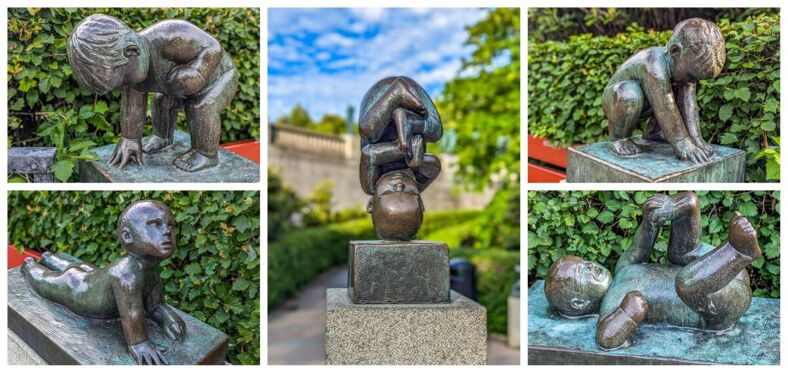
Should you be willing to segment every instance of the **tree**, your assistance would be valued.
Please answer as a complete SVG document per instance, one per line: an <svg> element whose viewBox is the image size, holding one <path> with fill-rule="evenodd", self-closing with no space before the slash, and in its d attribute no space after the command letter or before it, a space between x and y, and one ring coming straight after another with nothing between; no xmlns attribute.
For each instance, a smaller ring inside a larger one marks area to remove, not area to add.
<svg viewBox="0 0 788 373"><path fill-rule="evenodd" d="M497 194L485 211L486 217L480 227L480 241L476 243L476 247L495 247L519 250L519 200L520 134L520 11L516 8L500 8L492 10L479 23L468 27L469 36L466 44L475 48L471 57L464 61L458 77L448 82L438 102L445 127L456 131L457 139L455 151L459 159L459 166L456 174L460 181L476 189L493 186L498 188ZM502 221L503 216L511 218Z"/></svg>
<svg viewBox="0 0 788 373"><path fill-rule="evenodd" d="M346 125L346 119L338 115L328 113L323 115L319 122L315 123L312 129L318 132L338 135L346 132L347 123Z"/></svg>
<svg viewBox="0 0 788 373"><path fill-rule="evenodd" d="M284 115L277 119L276 124L279 125L286 125L298 127L302 128L307 129L313 126L313 122L307 110L298 102L291 111L289 115Z"/></svg>

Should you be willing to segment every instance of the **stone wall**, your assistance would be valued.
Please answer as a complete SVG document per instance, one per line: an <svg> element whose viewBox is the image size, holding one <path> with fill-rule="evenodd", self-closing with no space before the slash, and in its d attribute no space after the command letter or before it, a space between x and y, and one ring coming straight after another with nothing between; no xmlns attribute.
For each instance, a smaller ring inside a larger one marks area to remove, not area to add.
<svg viewBox="0 0 788 373"><path fill-rule="evenodd" d="M308 196L322 180L330 180L333 184L333 208L337 210L354 207L365 209L368 197L361 189L358 176L360 153L359 135L346 134L339 136L322 134L286 126L269 126L268 164L278 170L287 184L300 196ZM457 162L456 157L451 155L439 155L443 168L441 174L426 191L423 197L425 207L429 210L471 209L484 207L492 196L491 190L483 193L457 192L459 188L452 183L453 171Z"/></svg>

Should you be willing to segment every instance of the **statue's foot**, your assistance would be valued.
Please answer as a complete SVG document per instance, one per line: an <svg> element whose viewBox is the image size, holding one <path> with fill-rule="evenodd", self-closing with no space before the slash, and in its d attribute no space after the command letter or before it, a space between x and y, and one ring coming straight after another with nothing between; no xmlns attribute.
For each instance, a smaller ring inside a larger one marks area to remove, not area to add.
<svg viewBox="0 0 788 373"><path fill-rule="evenodd" d="M633 156L641 152L641 150L635 142L630 138L623 139L617 140L607 142L611 151L620 156Z"/></svg>
<svg viewBox="0 0 788 373"><path fill-rule="evenodd" d="M208 157L193 149L191 149L174 159L173 164L178 168L184 171L193 172L216 166L218 163L218 156Z"/></svg>
<svg viewBox="0 0 788 373"><path fill-rule="evenodd" d="M172 140L170 140L154 135L152 135L146 139L143 145L143 152L148 153L152 153L161 150L167 146L172 144Z"/></svg>
<svg viewBox="0 0 788 373"><path fill-rule="evenodd" d="M728 240L735 249L744 255L754 260L761 256L761 250L757 238L757 233L748 220L737 211L731 215L729 226L729 238Z"/></svg>

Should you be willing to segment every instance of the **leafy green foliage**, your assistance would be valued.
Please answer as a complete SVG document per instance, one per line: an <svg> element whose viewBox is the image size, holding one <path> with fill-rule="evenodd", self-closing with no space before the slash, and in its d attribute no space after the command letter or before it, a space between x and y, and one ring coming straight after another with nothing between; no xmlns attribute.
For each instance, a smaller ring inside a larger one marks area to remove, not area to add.
<svg viewBox="0 0 788 373"><path fill-rule="evenodd" d="M531 191L528 195L528 253L529 279L543 279L554 261L565 255L573 255L601 263L612 271L618 258L629 246L642 217L642 205L655 191L625 191L605 192L583 191L561 192L543 192ZM780 297L779 275L780 269L780 192L764 191L745 192L727 191L702 191L697 193L701 203L702 241L716 246L728 239L728 222L731 212L738 210L750 221L757 232L760 245L764 255L753 262L749 269L755 296ZM651 262L666 263L666 249L670 230L666 228L661 230L655 249L650 258Z"/></svg>
<svg viewBox="0 0 788 373"><path fill-rule="evenodd" d="M597 36L614 36L619 33L637 30L664 30L671 29L680 22L686 19L696 17L717 21L724 19L743 20L752 15L762 14L779 15L779 8L603 8L528 8L529 41L536 42L542 42L548 40L566 40L572 35L588 33Z"/></svg>
<svg viewBox="0 0 788 373"><path fill-rule="evenodd" d="M347 132L347 120L341 116L336 114L327 113L322 116L320 120L316 122L312 120L308 112L301 104L297 104L292 108L290 113L281 116L275 121L275 125L288 126L300 128L321 133L337 135L343 134Z"/></svg>
<svg viewBox="0 0 788 373"><path fill-rule="evenodd" d="M763 150L756 155L755 159L766 158L766 180L780 180L780 136L776 137L771 137L776 146L769 147Z"/></svg>
<svg viewBox="0 0 788 373"><path fill-rule="evenodd" d="M642 48L665 45L672 31L623 33L613 37L573 36L566 42L529 43L529 134L549 139L555 144L566 146L577 143L589 143L607 140L607 123L602 108L601 95L612 73L629 57ZM757 154L768 147L767 136L779 136L779 43L779 16L758 15L741 22L733 23L723 20L718 23L726 40L727 56L726 66L721 75L714 79L701 82L697 95L703 137L712 143L744 149L748 156L747 181L766 181L765 159L756 159Z"/></svg>
<svg viewBox="0 0 788 373"><path fill-rule="evenodd" d="M303 208L305 204L291 188L284 183L277 169L268 168L267 187L268 209L267 213L268 231L267 230L269 242L278 240L281 235L291 230L296 226L293 223L293 216Z"/></svg>
<svg viewBox="0 0 788 373"><path fill-rule="evenodd" d="M116 226L119 215L129 203L142 199L160 200L171 208L177 222L176 233L179 245L173 256L163 261L160 266L165 288L165 298L170 304L230 335L229 361L235 364L260 364L260 265L259 192L170 192L166 191L94 192L51 192L27 191L9 193L8 200L9 242L20 249L27 248L44 251L66 252L80 259L100 265L104 265L124 254L117 237Z"/></svg>
<svg viewBox="0 0 788 373"><path fill-rule="evenodd" d="M140 30L156 22L172 18L188 20L215 37L231 56L239 72L239 87L234 99L222 115L222 142L259 137L260 112L259 107L259 10L234 8L103 8L99 9L77 8L9 8L8 31L8 84L9 132L15 146L57 146L56 178L61 181L77 181L76 164L78 160L96 159L90 148L116 142L119 137L120 108L118 91L101 97L79 87L73 76L66 55L66 44L68 36L79 21L91 14L104 13L118 18L135 30ZM185 128L185 118L180 112L178 126Z"/></svg>

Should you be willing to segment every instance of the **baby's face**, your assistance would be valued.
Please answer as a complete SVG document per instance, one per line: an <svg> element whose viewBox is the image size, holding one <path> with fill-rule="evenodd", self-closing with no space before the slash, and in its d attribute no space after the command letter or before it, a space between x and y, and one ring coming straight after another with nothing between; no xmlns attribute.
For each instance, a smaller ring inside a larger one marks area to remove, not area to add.
<svg viewBox="0 0 788 373"><path fill-rule="evenodd" d="M423 207L418 187L413 177L403 172L393 172L381 177L378 183L371 203L370 210L377 233L381 238L393 240L409 240L414 236L422 223Z"/></svg>
<svg viewBox="0 0 788 373"><path fill-rule="evenodd" d="M173 232L175 221L169 208L159 206L151 203L139 206L136 210L128 225L132 236L133 242L130 249L142 256L164 259L170 257L177 246L177 240Z"/></svg>
<svg viewBox="0 0 788 373"><path fill-rule="evenodd" d="M612 276L608 270L595 262L585 261L573 256L569 256L559 259L557 271L551 273L552 278L548 279L556 285L551 287L555 293L553 296L556 301L553 305L558 308L561 313L570 316L581 316L598 312L599 305L607 290L612 282Z"/></svg>

